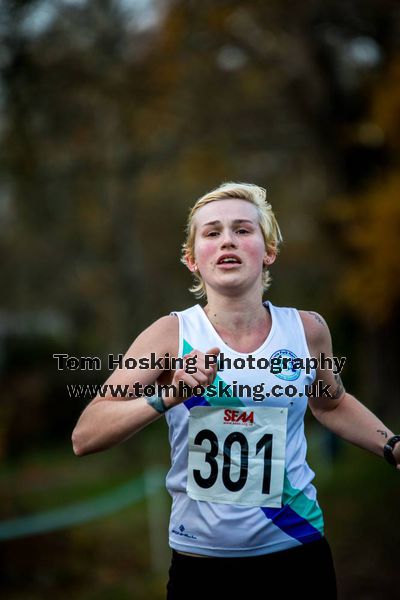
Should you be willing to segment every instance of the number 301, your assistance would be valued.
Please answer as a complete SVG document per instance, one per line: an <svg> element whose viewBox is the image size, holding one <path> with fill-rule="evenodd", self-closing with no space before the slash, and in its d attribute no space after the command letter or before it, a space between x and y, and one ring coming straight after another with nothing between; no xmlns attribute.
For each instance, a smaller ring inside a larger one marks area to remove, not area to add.
<svg viewBox="0 0 400 600"><path fill-rule="evenodd" d="M240 491L245 486L248 477L249 447L248 441L244 434L240 432L232 432L225 439L222 452L223 458L222 477L222 481L227 490L234 492ZM210 473L208 477L204 477L201 473L199 469L193 469L193 477L200 488L207 489L213 486L217 479L218 475L218 463L216 459L218 455L218 439L215 433L208 429L203 429L197 433L194 440L194 444L201 447L205 440L210 441L210 450L205 453L205 460L210 466ZM267 495L270 491L271 473L272 441L273 434L265 434L257 441L255 455L257 455L264 449L262 493ZM240 473L237 481L233 481L231 477L231 456L232 446L236 442L240 444Z"/></svg>

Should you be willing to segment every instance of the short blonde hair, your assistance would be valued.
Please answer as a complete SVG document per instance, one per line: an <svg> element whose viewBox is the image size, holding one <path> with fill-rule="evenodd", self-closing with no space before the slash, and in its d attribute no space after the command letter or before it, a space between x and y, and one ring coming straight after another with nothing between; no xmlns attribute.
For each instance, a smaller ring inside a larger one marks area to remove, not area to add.
<svg viewBox="0 0 400 600"><path fill-rule="evenodd" d="M211 202L224 199L241 199L250 202L256 207L260 226L264 239L266 249L274 251L278 254L279 249L279 245L283 240L279 227L271 206L266 199L266 190L263 188L254 184L235 182L226 182L199 198L190 210L186 227L186 239L182 246L182 253L181 262L187 266L187 255L194 260L194 246L196 231L194 221L194 217L199 208ZM198 298L206 297L206 289L200 273L197 272L193 273L195 281L193 285L189 290ZM264 267L262 278L263 290L266 291L269 287L271 282L271 278L268 270Z"/></svg>

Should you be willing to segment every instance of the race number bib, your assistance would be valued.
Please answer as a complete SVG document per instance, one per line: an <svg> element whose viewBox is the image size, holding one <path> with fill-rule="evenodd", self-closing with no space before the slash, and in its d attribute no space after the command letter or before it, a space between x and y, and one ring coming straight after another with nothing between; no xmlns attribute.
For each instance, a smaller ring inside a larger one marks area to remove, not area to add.
<svg viewBox="0 0 400 600"><path fill-rule="evenodd" d="M275 407L220 407L198 406L192 408L189 416L187 494L193 499L221 503L269 507L281 507L284 476L287 418L287 408Z"/></svg>

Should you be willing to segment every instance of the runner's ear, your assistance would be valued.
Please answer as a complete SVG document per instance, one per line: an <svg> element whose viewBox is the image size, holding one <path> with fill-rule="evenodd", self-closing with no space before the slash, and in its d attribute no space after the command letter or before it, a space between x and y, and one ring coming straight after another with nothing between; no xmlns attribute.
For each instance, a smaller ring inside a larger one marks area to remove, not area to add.
<svg viewBox="0 0 400 600"><path fill-rule="evenodd" d="M188 268L191 272L194 272L198 270L196 262L194 257L187 251L185 254L185 262Z"/></svg>

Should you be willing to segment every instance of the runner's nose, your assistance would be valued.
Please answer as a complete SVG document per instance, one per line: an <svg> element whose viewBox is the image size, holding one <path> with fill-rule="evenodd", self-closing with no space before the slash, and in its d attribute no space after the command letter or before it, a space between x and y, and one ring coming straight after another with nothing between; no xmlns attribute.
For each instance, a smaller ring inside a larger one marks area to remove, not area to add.
<svg viewBox="0 0 400 600"><path fill-rule="evenodd" d="M229 231L224 231L221 236L221 248L232 247L236 247L236 245L235 240L233 236L233 232Z"/></svg>

